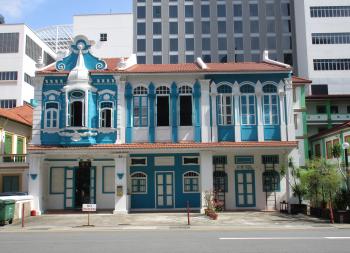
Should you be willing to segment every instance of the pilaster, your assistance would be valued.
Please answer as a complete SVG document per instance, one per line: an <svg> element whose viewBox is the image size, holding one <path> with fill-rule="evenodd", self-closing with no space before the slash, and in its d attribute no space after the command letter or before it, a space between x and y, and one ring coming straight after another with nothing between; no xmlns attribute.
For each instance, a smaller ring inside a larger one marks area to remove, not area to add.
<svg viewBox="0 0 350 253"><path fill-rule="evenodd" d="M286 101L285 105L286 107L286 117L285 117L287 121L287 140L290 141L295 141L295 129L293 119L294 121L293 110L293 105L292 82L291 78L286 78L284 81L285 85Z"/></svg>
<svg viewBox="0 0 350 253"><path fill-rule="evenodd" d="M171 115L172 121L171 119L172 133L172 141L173 143L177 143L178 141L178 133L177 112L177 105L178 97L177 86L174 82L171 86Z"/></svg>
<svg viewBox="0 0 350 253"><path fill-rule="evenodd" d="M201 97L201 86L197 81L194 86L194 90L193 94L194 100L194 120L195 118L194 127L194 141L198 143L199 142L201 142L201 101L200 103Z"/></svg>
<svg viewBox="0 0 350 253"><path fill-rule="evenodd" d="M257 114L257 120L258 136L258 140L259 142L263 142L264 140L264 130L263 119L262 100L262 85L260 81L258 81L255 88L256 92Z"/></svg>
<svg viewBox="0 0 350 253"><path fill-rule="evenodd" d="M241 93L240 92L240 88L238 82L235 82L233 86L234 105L234 111L235 129L235 142L241 142L241 123L240 106L240 97Z"/></svg>
<svg viewBox="0 0 350 253"><path fill-rule="evenodd" d="M126 154L118 154L116 158L114 159L115 161L115 208L113 213L116 214L127 214L129 211L129 197L127 191L127 177L128 179L127 170L127 159L128 155Z"/></svg>
<svg viewBox="0 0 350 253"><path fill-rule="evenodd" d="M200 154L200 167L201 197L201 213L205 213L204 212L207 207L206 202L206 198L205 198L207 194L212 194L213 192L213 155L211 151L201 151Z"/></svg>
<svg viewBox="0 0 350 253"><path fill-rule="evenodd" d="M199 80L201 84L201 91L202 95L201 104L201 132L202 142L209 142L211 141L210 134L211 136L210 125L210 97L209 92L210 80Z"/></svg>
<svg viewBox="0 0 350 253"><path fill-rule="evenodd" d="M150 143L154 143L155 141L155 112L154 114L155 108L155 100L156 96L155 91L155 87L153 83L152 82L149 86L149 92L148 96L149 102L149 141Z"/></svg>
<svg viewBox="0 0 350 253"><path fill-rule="evenodd" d="M114 75L114 78L116 82L118 92L117 93L117 107L116 105L117 111L116 110L117 120L117 129L119 133L118 132L117 139L117 143L125 143L125 133L126 119L126 115L125 110L126 112L125 101L125 87L126 83L125 79L121 79L119 75Z"/></svg>
<svg viewBox="0 0 350 253"><path fill-rule="evenodd" d="M211 140L212 142L216 142L218 141L218 137L217 118L217 111L216 102L217 92L215 83L212 83L211 86L211 91L210 95L211 99L211 117L212 121L211 134Z"/></svg>
<svg viewBox="0 0 350 253"><path fill-rule="evenodd" d="M280 127L281 137L281 141L286 141L287 139L286 126L285 107L285 91L284 84L285 83L281 82L280 83L278 86L279 105L280 119Z"/></svg>
<svg viewBox="0 0 350 253"><path fill-rule="evenodd" d="M30 154L29 159L29 172L28 185L29 195L33 196L33 203L32 210L36 211L39 216L43 213L43 181L46 180L43 176L42 170L43 156L41 155L34 154Z"/></svg>
<svg viewBox="0 0 350 253"><path fill-rule="evenodd" d="M125 90L125 94L126 112L126 120L125 143L132 143L132 95L133 97L132 90L132 86L129 84L127 84Z"/></svg>
<svg viewBox="0 0 350 253"><path fill-rule="evenodd" d="M34 108L33 116L32 137L31 144L36 145L40 145L41 143L41 127L42 119L41 121L42 115L42 89L43 85L44 77L40 76L36 76L38 77L35 77L35 83L34 98L37 104Z"/></svg>

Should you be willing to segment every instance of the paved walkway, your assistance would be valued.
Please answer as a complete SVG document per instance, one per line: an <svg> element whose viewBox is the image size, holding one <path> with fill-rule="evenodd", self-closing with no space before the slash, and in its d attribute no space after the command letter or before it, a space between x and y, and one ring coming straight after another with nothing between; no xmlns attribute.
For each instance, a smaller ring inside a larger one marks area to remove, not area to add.
<svg viewBox="0 0 350 253"><path fill-rule="evenodd" d="M218 220L211 220L206 216L196 213L190 214L191 225L187 226L187 217L185 213L135 213L126 215L94 214L90 215L90 223L95 227L86 227L87 223L87 214L51 214L27 218L25 221L25 228L22 230L20 221L17 221L13 224L0 227L0 231L19 231L23 230L27 231L62 230L78 230L82 229L103 230L128 230L151 229L183 229L206 230L233 230L256 229L297 229L330 228L334 227L345 228L350 228L350 224L343 224L333 225L326 221L302 215L288 215L275 212L251 212L237 212L219 213Z"/></svg>

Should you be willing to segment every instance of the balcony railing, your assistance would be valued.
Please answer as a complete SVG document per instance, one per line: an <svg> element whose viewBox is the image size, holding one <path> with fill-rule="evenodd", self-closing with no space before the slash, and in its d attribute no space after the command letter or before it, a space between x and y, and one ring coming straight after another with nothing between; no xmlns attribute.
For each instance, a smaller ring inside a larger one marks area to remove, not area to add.
<svg viewBox="0 0 350 253"><path fill-rule="evenodd" d="M27 161L27 155L25 154L2 154L4 155L0 155L0 162L3 163L26 163Z"/></svg>
<svg viewBox="0 0 350 253"><path fill-rule="evenodd" d="M310 114L308 115L307 116L307 121L319 121L317 122L327 121L327 114Z"/></svg>
<svg viewBox="0 0 350 253"><path fill-rule="evenodd" d="M332 114L331 116L331 120L334 121L349 121L350 119L350 114Z"/></svg>

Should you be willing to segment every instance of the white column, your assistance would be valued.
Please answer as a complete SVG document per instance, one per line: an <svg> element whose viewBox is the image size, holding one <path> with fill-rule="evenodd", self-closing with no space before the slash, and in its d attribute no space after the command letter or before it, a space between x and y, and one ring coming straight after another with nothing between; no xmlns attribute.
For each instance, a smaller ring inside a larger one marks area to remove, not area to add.
<svg viewBox="0 0 350 253"><path fill-rule="evenodd" d="M235 128L235 142L241 142L241 123L240 104L240 88L238 83L236 81L233 86L234 104L234 110Z"/></svg>
<svg viewBox="0 0 350 253"><path fill-rule="evenodd" d="M212 118L212 123L211 136L211 140L212 142L216 142L218 141L218 137L217 120L217 113L216 102L217 92L215 83L212 83L211 88L211 94L210 92L211 100Z"/></svg>
<svg viewBox="0 0 350 253"><path fill-rule="evenodd" d="M40 145L41 143L40 133L41 131L41 126L42 106L42 89L43 85L44 77L39 76L35 78L35 83L34 98L38 105L34 108L33 115L32 138L31 143L31 144L36 145ZM66 119L62 119L60 120L64 120Z"/></svg>
<svg viewBox="0 0 350 253"><path fill-rule="evenodd" d="M295 141L295 129L293 119L294 121L293 110L293 99L292 86L292 82L291 78L287 78L286 80L285 78L285 82L286 102L286 106L287 130L287 140L290 141Z"/></svg>
<svg viewBox="0 0 350 253"><path fill-rule="evenodd" d="M128 179L127 170L127 155L125 154L119 154L115 160L115 208L113 213L116 214L127 214L129 211L129 197L127 191L127 177Z"/></svg>
<svg viewBox="0 0 350 253"><path fill-rule="evenodd" d="M126 124L125 122L126 118L125 113L125 85L126 81L121 79L119 75L114 75L114 76L118 90L117 95L117 109L116 113L117 121L117 143L125 143L125 128Z"/></svg>
<svg viewBox="0 0 350 253"><path fill-rule="evenodd" d="M210 139L211 134L210 123L210 107L209 90L210 80L200 80L201 88L201 134L202 142L210 142L211 138Z"/></svg>
<svg viewBox="0 0 350 253"><path fill-rule="evenodd" d="M256 85L256 89L257 115L258 136L258 141L260 142L264 141L264 131L263 116L262 111L263 113L262 106L262 85L260 81L258 81Z"/></svg>
<svg viewBox="0 0 350 253"><path fill-rule="evenodd" d="M286 127L285 118L285 110L284 93L282 94L280 94L279 97L280 118L281 122L280 126L281 134L281 141L286 141L287 139Z"/></svg>
<svg viewBox="0 0 350 253"><path fill-rule="evenodd" d="M200 172L201 192L201 213L204 213L204 210L207 208L205 199L206 193L213 193L213 163L212 158L213 160L213 155L211 151L201 151L200 154Z"/></svg>
<svg viewBox="0 0 350 253"><path fill-rule="evenodd" d="M43 210L43 179L44 181L42 170L43 172L42 163L43 157L40 155L34 154L30 154L29 159L29 174L28 183L29 195L33 196L33 204L32 209L36 211L38 215L42 214Z"/></svg>

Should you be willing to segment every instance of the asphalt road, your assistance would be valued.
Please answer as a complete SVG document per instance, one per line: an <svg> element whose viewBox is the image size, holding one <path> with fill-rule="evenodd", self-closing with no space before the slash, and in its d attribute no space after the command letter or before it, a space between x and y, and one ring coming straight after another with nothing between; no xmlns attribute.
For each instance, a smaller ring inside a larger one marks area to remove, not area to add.
<svg viewBox="0 0 350 253"><path fill-rule="evenodd" d="M101 232L95 231L83 232L79 231L71 232L20 232L14 233L0 232L0 252L7 253L18 252L34 253L79 252L93 252L104 253L111 252L115 253L120 252L143 252L170 253L199 252L203 253L224 252L233 253L240 252L266 252L271 253L276 252L280 253L285 252L302 253L315 252L319 253L350 252L350 229L342 229L329 228L309 231L302 230L298 231L291 230L285 231L281 230L277 231L237 231L229 232L174 230L164 231L115 231Z"/></svg>

